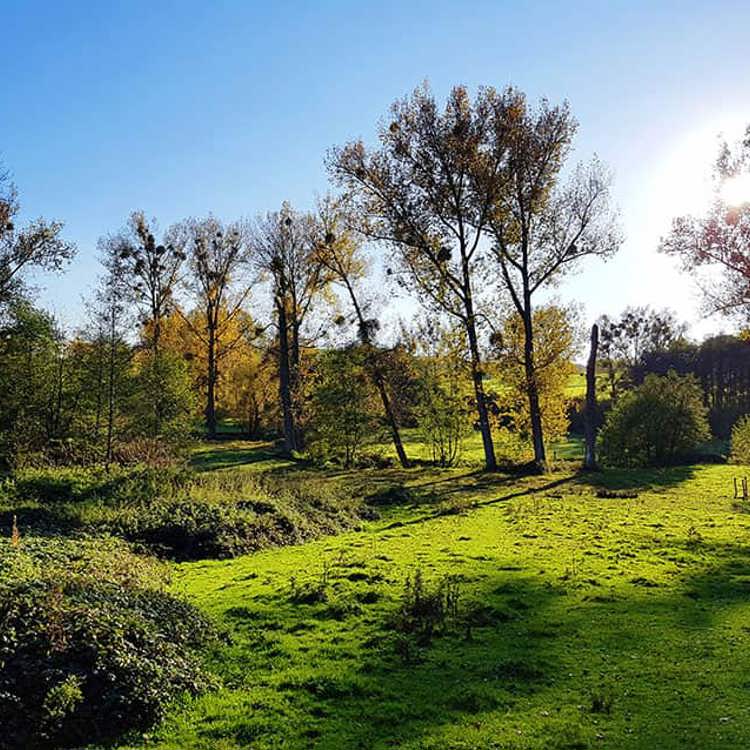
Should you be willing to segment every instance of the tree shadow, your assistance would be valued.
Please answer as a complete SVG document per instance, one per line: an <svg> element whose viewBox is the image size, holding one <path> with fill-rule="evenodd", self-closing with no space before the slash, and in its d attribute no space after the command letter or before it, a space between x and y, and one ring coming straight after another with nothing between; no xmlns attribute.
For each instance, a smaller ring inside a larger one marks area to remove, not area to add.
<svg viewBox="0 0 750 750"><path fill-rule="evenodd" d="M264 685L280 694L296 716L301 707L308 717L290 732L291 746L367 748L407 745L415 747L472 747L470 727L493 726L498 747L572 748L593 746L601 732L635 732L639 739L627 746L643 748L730 747L732 733L744 734L740 726L721 728L730 744L716 744L715 732L723 709L711 696L723 688L721 670L706 669L704 649L719 648L724 636L709 629L734 606L747 601L749 591L736 581L739 565L727 559L727 566L688 577L684 590L666 592L632 585L611 595L585 583L546 581L525 570L500 571L482 577L465 602L474 608L474 625L456 625L405 657L392 623L392 609L381 607L337 618L355 617L371 625L359 644L333 638L326 648L336 667L283 673L276 682L270 671ZM290 607L282 602L267 610L268 622L257 611L231 612L239 631L278 632L284 622L287 634L309 640L331 617L326 604ZM236 741L279 731L250 717L232 730ZM442 731L470 732L454 744L443 740ZM736 670L738 682L749 664L747 656L728 668ZM708 644L694 642L695 627L712 636ZM279 641L275 640L268 666L279 663ZM750 552L742 550L741 570L750 573ZM516 727L523 727L524 740L516 744ZM712 609L700 604L702 596L710 597ZM524 719L532 706L536 719Z"/></svg>
<svg viewBox="0 0 750 750"><path fill-rule="evenodd" d="M8 529L8 536L15 520L22 538L27 534L43 537L64 537L72 535L83 530L84 525L79 517L72 513L66 511L63 505L39 506L20 504L0 511L0 529Z"/></svg>
<svg viewBox="0 0 750 750"><path fill-rule="evenodd" d="M575 480L578 485L595 489L626 490L640 490L645 491L652 488L665 489L677 486L691 479L695 475L696 465L677 465L669 467L624 469L608 468L600 471L588 472L581 471L576 476Z"/></svg>
<svg viewBox="0 0 750 750"><path fill-rule="evenodd" d="M295 466L296 462L274 449L272 445L265 443L252 446L227 448L218 446L216 448L204 449L191 455L190 465L199 472L205 472L231 468L235 468L267 462L289 462L289 468Z"/></svg>

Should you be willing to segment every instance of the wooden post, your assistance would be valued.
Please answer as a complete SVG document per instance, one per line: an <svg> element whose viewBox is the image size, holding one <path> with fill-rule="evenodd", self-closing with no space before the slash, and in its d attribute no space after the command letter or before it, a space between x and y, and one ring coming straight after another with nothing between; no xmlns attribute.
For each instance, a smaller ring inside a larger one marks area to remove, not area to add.
<svg viewBox="0 0 750 750"><path fill-rule="evenodd" d="M584 462L583 466L584 470L597 470L595 447L597 432L596 420L597 416L596 381L596 362L598 350L599 336L599 327L595 324L591 328L590 352L586 372L586 394L584 412L585 446Z"/></svg>

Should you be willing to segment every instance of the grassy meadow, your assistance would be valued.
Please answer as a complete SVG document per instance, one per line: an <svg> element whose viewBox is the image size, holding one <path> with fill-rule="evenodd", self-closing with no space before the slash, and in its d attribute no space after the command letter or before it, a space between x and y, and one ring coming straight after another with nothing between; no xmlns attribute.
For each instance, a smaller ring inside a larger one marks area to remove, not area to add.
<svg viewBox="0 0 750 750"><path fill-rule="evenodd" d="M173 707L163 725L120 746L130 748L218 750L289 748L535 749L550 748L732 748L750 746L750 514L733 499L733 476L742 476L742 467L712 465L580 475L572 462L541 478L483 474L470 466L457 469L318 470L278 460L266 444L234 441L197 450L194 466L210 474L265 473L327 483L366 501L374 516L345 533L226 560L202 560L174 565L171 588L216 620L224 636L209 658L221 687Z"/></svg>

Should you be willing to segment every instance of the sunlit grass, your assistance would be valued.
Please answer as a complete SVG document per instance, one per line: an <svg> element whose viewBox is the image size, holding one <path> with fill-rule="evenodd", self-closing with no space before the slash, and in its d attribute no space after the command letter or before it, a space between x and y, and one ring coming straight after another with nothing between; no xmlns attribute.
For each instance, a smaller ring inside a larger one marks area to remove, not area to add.
<svg viewBox="0 0 750 750"><path fill-rule="evenodd" d="M243 748L547 748L731 748L750 744L750 703L747 699L750 668L750 516L734 505L731 477L745 470L726 465L632 472L622 471L582 476L569 471L523 479L502 474L487 475L470 468L315 473L338 482L351 482L351 491L367 495L402 481L412 491L410 499L353 533L228 561L185 564L176 568L174 587L216 618L232 637L211 659L225 687L177 708L149 741L127 747L216 749ZM460 626L435 639L408 664L400 657L392 624L406 581L419 568L430 582L450 574L460 581L462 608L481 612L470 632ZM305 584L325 593L308 604L294 599L293 592Z"/></svg>

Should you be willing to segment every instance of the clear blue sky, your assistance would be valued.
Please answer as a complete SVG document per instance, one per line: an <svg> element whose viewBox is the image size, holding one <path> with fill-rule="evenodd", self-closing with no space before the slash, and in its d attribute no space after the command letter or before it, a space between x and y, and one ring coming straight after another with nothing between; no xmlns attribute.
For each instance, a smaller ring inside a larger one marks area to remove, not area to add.
<svg viewBox="0 0 750 750"><path fill-rule="evenodd" d="M118 229L132 210L143 209L165 226L185 216L213 213L228 219L276 208L284 198L303 208L327 188L322 159L327 147L358 136L372 141L376 123L391 102L427 78L440 96L454 83L520 86L533 98L568 99L581 124L577 147L581 158L596 152L615 169L617 198L628 240L618 260L593 266L563 287L561 295L582 300L590 317L636 303L669 304L704 333L727 324L700 321L690 283L654 251L671 213L693 205L719 129L734 131L750 119L749 54L750 2L720 2L383 2L45 2L0 0L0 157L13 172L27 217L41 215L66 221L66 236L79 244L80 255L64 279L45 279L41 300L70 323L76 322L82 293L96 278L95 246L98 235Z"/></svg>

